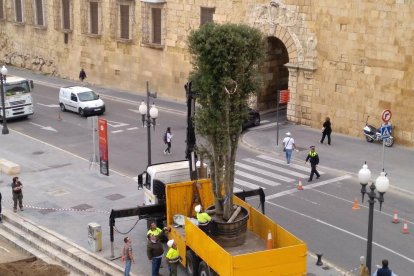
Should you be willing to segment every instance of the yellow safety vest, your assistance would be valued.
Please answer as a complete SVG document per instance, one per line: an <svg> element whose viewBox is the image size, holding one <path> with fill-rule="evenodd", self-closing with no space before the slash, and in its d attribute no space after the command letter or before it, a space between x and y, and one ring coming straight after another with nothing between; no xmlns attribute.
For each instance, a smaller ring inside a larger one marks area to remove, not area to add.
<svg viewBox="0 0 414 276"><path fill-rule="evenodd" d="M309 154L309 156L314 157L318 154L317 153L315 150L314 152L310 151Z"/></svg>
<svg viewBox="0 0 414 276"><path fill-rule="evenodd" d="M175 249L171 247L168 251L166 255L166 259L167 258L169 263L175 263L179 261L179 254L178 249Z"/></svg>
<svg viewBox="0 0 414 276"><path fill-rule="evenodd" d="M162 231L161 229L157 227L155 230L148 230L147 235L148 237L148 235L153 236L158 236Z"/></svg>
<svg viewBox="0 0 414 276"><path fill-rule="evenodd" d="M206 213L205 212L201 213L197 213L197 219L199 223L199 225L205 225L209 222L211 221L211 217Z"/></svg>

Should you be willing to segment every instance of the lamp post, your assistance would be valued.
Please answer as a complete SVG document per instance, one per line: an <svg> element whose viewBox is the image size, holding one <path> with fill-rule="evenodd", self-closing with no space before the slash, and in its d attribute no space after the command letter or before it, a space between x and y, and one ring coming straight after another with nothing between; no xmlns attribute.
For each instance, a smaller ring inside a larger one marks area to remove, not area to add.
<svg viewBox="0 0 414 276"><path fill-rule="evenodd" d="M158 110L155 105L153 103L150 109L148 108L149 104L149 98L157 98L157 93L155 92L150 92L149 89L149 84L147 80L146 85L146 92L147 96L146 103L142 101L139 107L139 111L142 116L142 122L144 127L146 125L147 129L147 133L148 155L148 166L151 165L151 139L150 128L152 125L155 131L156 119L158 116Z"/></svg>
<svg viewBox="0 0 414 276"><path fill-rule="evenodd" d="M6 81L5 79L8 72L7 68L4 66L3 65L0 71L1 92L2 110L2 124L3 122L2 134L9 134L9 129L8 131L7 123L5 105L5 97L4 82Z"/></svg>
<svg viewBox="0 0 414 276"><path fill-rule="evenodd" d="M371 177L371 173L366 163L363 166L359 171L358 176L361 186L362 202L363 202L365 193L369 198L369 210L368 233L367 242L366 265L371 276L372 247L373 227L373 215L375 199L377 199L380 205L380 212L381 210L382 204L384 201L384 195L389 186L389 181L384 170L382 171L376 180L375 183L371 182L370 191L367 191L366 188ZM375 188L378 192L378 196L375 190Z"/></svg>

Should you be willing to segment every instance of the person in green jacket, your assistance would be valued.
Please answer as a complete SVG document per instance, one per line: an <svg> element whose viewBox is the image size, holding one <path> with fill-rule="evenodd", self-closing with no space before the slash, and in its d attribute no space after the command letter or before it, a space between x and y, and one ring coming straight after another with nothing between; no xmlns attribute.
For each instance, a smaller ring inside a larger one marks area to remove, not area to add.
<svg viewBox="0 0 414 276"><path fill-rule="evenodd" d="M210 234L210 223L212 219L206 212L202 212L202 208L201 205L197 205L195 208L196 215L198 223L199 228L208 235Z"/></svg>

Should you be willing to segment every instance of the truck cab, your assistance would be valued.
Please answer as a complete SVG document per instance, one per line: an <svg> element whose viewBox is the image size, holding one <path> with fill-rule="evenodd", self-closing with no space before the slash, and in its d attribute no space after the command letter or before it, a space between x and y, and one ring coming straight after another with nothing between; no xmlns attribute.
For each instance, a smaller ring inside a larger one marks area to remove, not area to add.
<svg viewBox="0 0 414 276"><path fill-rule="evenodd" d="M156 164L148 166L146 170L142 173L138 175L138 189L144 189L144 205L151 205L165 203L165 184L175 183L179 182L188 181L190 180L189 160L183 160L181 161L177 161L165 163ZM207 165L205 164L203 165L205 176L207 176ZM200 170L200 162L197 162L197 169Z"/></svg>

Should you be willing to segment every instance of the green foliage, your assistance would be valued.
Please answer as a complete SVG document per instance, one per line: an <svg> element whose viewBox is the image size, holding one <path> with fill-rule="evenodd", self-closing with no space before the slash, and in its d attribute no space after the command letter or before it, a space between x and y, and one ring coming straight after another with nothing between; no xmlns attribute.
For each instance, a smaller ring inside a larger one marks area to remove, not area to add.
<svg viewBox="0 0 414 276"><path fill-rule="evenodd" d="M193 90L197 92L197 102L200 106L197 110L195 118L195 125L197 133L205 138L207 143L200 147L205 150L210 160L213 187L216 198L221 205L225 201L226 205L230 204L227 213L224 205L224 218L232 207L232 199L234 176L235 157L242 124L247 116L247 101L250 95L259 90L260 86L258 66L264 56L264 38L258 30L246 25L224 24L226 25L206 24L199 29L191 32L188 39L189 50L192 56L193 71L190 77L193 83ZM221 193L223 182L225 194Z"/></svg>

